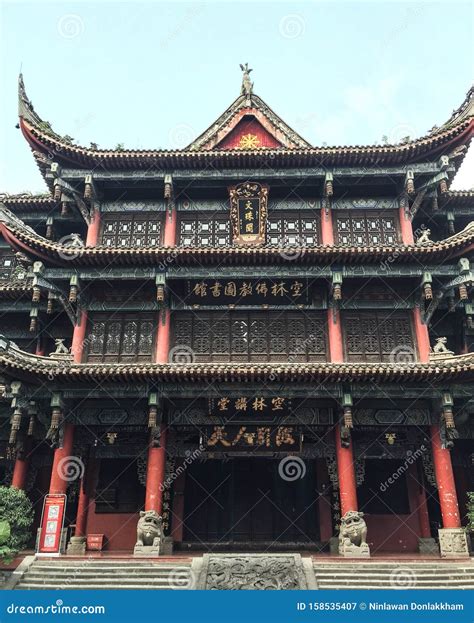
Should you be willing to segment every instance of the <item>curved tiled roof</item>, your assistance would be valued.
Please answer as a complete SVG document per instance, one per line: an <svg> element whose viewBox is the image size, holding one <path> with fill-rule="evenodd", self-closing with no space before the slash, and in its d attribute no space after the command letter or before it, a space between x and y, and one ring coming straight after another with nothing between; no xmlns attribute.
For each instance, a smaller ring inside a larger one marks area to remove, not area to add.
<svg viewBox="0 0 474 623"><path fill-rule="evenodd" d="M52 209L58 205L58 202L54 200L50 193L40 194L25 193L15 194L2 193L0 196L0 202L10 209L20 208L22 211L35 210L48 210Z"/></svg>
<svg viewBox="0 0 474 623"><path fill-rule="evenodd" d="M107 170L138 169L151 166L168 170L175 168L202 169L208 167L231 167L288 166L297 167L301 166L356 165L368 166L414 162L423 158L432 157L467 144L474 132L474 92L470 90L461 106L443 126L420 138L403 144L391 145L345 146L242 150L233 149L227 150L199 149L199 139L183 150L111 150L88 148L76 145L55 133L49 124L41 119L34 110L25 92L22 76L19 77L19 106L20 126L32 149L40 154L52 153L58 161L71 162L80 167L91 169L103 167ZM38 164L43 171L50 164L50 160L43 161L40 155L35 154ZM455 160L458 166L464 154L460 152Z"/></svg>
<svg viewBox="0 0 474 623"><path fill-rule="evenodd" d="M330 245L310 247L277 247L273 246L251 247L238 246L218 248L194 247L160 247L122 248L73 246L51 241L39 235L30 228L22 225L19 218L11 219L0 210L0 230L9 244L22 251L59 264L78 265L158 265L162 263L168 264L171 258L174 265L189 265L202 264L211 265L286 264L313 264L335 262L357 263L362 262L379 262L390 257L393 263L409 262L416 259L422 261L440 261L471 252L474 248L474 220L460 232L444 240L427 245L355 246Z"/></svg>
<svg viewBox="0 0 474 623"><path fill-rule="evenodd" d="M427 381L474 380L474 353L452 356L445 359L427 363L264 363L230 363L206 364L194 363L180 364L136 363L82 364L29 354L21 350L11 342L7 342L6 346L0 347L0 364L7 373L37 377L39 382L45 378L58 381L86 381L97 379L116 381L149 380L172 381L202 381L210 379L227 382L266 381L322 380L337 382L347 382L372 380L383 381Z"/></svg>

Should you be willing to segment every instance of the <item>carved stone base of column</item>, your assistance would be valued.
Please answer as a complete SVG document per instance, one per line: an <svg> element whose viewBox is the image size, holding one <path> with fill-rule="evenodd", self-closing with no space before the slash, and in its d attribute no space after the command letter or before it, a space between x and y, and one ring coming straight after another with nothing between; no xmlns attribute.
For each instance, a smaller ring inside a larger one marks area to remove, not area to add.
<svg viewBox="0 0 474 623"><path fill-rule="evenodd" d="M439 555L440 552L439 547L434 538L418 538L418 548L420 554L429 555Z"/></svg>
<svg viewBox="0 0 474 623"><path fill-rule="evenodd" d="M69 555L85 555L86 551L86 536L72 536L68 545L66 553Z"/></svg>
<svg viewBox="0 0 474 623"><path fill-rule="evenodd" d="M467 557L469 556L469 552L466 532L464 528L444 528L438 530L439 536L440 552L442 558L450 558Z"/></svg>

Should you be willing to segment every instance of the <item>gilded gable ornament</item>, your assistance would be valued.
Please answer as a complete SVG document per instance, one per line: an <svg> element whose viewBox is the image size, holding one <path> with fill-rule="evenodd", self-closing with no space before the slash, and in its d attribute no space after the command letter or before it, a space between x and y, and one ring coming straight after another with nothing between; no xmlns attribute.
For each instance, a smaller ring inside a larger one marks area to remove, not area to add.
<svg viewBox="0 0 474 623"><path fill-rule="evenodd" d="M268 195L269 190L268 186L253 182L245 182L229 188L230 198L230 216L233 232L233 240L234 244L245 245L259 245L265 243Z"/></svg>
<svg viewBox="0 0 474 623"><path fill-rule="evenodd" d="M239 149L255 149L260 147L260 140L257 135L249 133L241 136L238 146Z"/></svg>

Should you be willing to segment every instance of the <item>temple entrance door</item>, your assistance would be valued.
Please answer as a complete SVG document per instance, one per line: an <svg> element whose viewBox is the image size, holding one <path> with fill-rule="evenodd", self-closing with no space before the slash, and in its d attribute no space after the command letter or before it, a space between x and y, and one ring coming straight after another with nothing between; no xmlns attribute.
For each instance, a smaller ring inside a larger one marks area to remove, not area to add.
<svg viewBox="0 0 474 623"><path fill-rule="evenodd" d="M283 480L278 471L279 461L260 458L240 458L227 461L209 460L204 463L191 465L188 469L185 494L184 540L188 542L217 543L230 548L249 543L264 543L277 545L284 543L309 543L318 541L319 535L318 525L315 468L308 462L305 478L290 482Z"/></svg>

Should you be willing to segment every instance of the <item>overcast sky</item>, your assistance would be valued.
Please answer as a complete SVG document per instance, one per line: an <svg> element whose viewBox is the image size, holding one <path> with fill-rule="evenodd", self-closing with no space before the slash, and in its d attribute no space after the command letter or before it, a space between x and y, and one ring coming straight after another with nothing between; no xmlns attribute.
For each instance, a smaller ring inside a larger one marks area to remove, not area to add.
<svg viewBox="0 0 474 623"><path fill-rule="evenodd" d="M441 125L462 102L473 78L473 3L455 2L402 2L224 2L197 3L174 2L28 2L3 0L1 7L1 74L0 123L1 131L0 192L43 191L47 190L25 141L15 126L17 122L17 76L22 67L27 91L38 113L59 133L72 135L78 144L88 146L91 141L106 149L122 143L129 148L183 148L221 114L239 93L241 77L239 63L250 62L255 90L286 122L314 145L370 144L423 135L435 125ZM458 188L474 187L474 152L472 148L454 185Z"/></svg>

